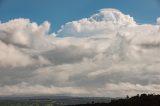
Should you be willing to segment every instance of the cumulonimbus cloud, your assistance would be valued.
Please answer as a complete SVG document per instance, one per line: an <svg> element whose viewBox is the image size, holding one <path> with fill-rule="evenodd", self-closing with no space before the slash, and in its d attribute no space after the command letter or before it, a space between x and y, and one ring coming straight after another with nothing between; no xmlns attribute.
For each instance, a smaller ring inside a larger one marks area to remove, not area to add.
<svg viewBox="0 0 160 106"><path fill-rule="evenodd" d="M160 34L159 17L156 25L146 24L138 25L131 16L124 14L118 10L114 9L102 9L97 13L88 18L84 18L80 20L66 23L57 33L53 33L57 36L52 36L52 34L48 34L50 23L46 21L40 25L27 19L16 19L0 24L0 90L3 91L0 95L15 95L48 94L59 94L79 96L118 96L133 95L137 93L159 93L160 79L160 74L159 70L160 66L160 59L158 58L160 55Z"/></svg>

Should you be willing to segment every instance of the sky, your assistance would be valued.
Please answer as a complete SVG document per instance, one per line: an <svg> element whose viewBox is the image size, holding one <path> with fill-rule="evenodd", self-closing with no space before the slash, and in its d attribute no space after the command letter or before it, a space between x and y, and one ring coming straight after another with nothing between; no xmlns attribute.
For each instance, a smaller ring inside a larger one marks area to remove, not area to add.
<svg viewBox="0 0 160 106"><path fill-rule="evenodd" d="M0 96L25 96L48 95L56 95L92 97L124 97L127 95L131 96L143 93L151 93L160 94L160 33L160 23L159 0L136 0L128 1L116 0L108 1L101 0L101 2L88 0L74 0L69 2L60 0L43 0L43 2L37 2L41 0L13 0L0 0L0 69Z"/></svg>
<svg viewBox="0 0 160 106"><path fill-rule="evenodd" d="M103 8L115 8L122 11L124 13L133 16L138 23L155 23L156 18L160 15L160 1L158 0L99 0L49 0L4 0L0 0L0 19L3 23L11 19L16 18L28 18L40 24L41 23L46 20L48 20L51 24L52 22L51 30L53 31L57 31L61 26L67 22L80 19L86 17L91 17L89 16L95 13L99 10Z"/></svg>

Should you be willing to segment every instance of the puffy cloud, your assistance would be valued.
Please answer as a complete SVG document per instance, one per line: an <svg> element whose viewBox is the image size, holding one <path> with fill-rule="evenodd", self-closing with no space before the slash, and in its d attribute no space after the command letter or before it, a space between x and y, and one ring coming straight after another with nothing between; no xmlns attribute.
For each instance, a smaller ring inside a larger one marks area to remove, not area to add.
<svg viewBox="0 0 160 106"><path fill-rule="evenodd" d="M160 25L160 17L158 18L157 19L157 24Z"/></svg>
<svg viewBox="0 0 160 106"><path fill-rule="evenodd" d="M35 22L30 22L30 20L29 19L25 19L19 18L21 19L15 19L10 21L6 23L1 23L0 26L0 32L1 36L0 37L1 41L2 41L7 44L11 44L15 45L19 47L23 47L38 48L42 47L46 42L44 39L44 36L48 33L50 25L47 21L43 23L44 24L38 26ZM44 42L44 44L41 44L41 42Z"/></svg>
<svg viewBox="0 0 160 106"><path fill-rule="evenodd" d="M160 79L160 71L159 73L160 63L159 55L160 49L160 39L159 26L157 25L146 24L138 25L131 16L125 15L118 10L112 9L102 9L98 13L91 16L91 17L67 23L56 33L52 36L48 34L50 25L47 21L40 25L27 19L17 19L4 23L0 23L0 91L2 91L0 95L10 95L53 94L57 94L77 96L117 96L134 95L138 93L159 93Z"/></svg>
<svg viewBox="0 0 160 106"><path fill-rule="evenodd" d="M98 14L94 14L94 15L88 18L85 18L78 21L69 22L64 25L58 32L58 36L76 36L80 37L95 36L105 35L114 30L114 31L119 28L121 27L132 26L136 25L136 23L133 19L133 18L128 15L125 15L119 11L115 9L102 9Z"/></svg>
<svg viewBox="0 0 160 106"><path fill-rule="evenodd" d="M19 66L24 66L29 65L33 63L33 61L28 55L21 53L18 49L11 45L7 45L1 42L0 43L0 51L1 49L0 56L0 65L1 67L5 67L6 65L6 67L10 66L14 67Z"/></svg>
<svg viewBox="0 0 160 106"><path fill-rule="evenodd" d="M12 66L10 67L22 66L26 66L31 65L37 63L44 63L48 61L42 58L44 57L38 56L37 55L37 59L35 58L32 57L36 57L32 54L26 53L32 51L29 49L44 49L44 47L50 47L45 45L46 41L48 43L46 40L45 36L49 29L50 24L48 22L44 22L43 24L39 26L35 23L31 23L30 20L26 19L14 19L16 20L12 20L6 23L1 23L0 26L0 50L1 48L0 57L0 66L3 67ZM44 42L44 44L41 43Z"/></svg>

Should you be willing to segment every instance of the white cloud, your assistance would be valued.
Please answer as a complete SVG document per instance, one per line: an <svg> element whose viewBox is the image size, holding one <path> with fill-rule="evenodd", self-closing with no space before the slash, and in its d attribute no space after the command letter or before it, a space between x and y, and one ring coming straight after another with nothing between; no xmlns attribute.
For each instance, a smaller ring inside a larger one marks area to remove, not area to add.
<svg viewBox="0 0 160 106"><path fill-rule="evenodd" d="M123 95L125 97L126 95L125 94L131 95L134 96L134 95L140 93L138 94L144 93L148 93L146 94L150 93L154 93L159 94L160 92L160 85L155 84L145 85L136 84L126 83L111 84L113 83L109 84L106 84L106 88L105 86L104 92L105 92L109 95L113 96L114 97L118 95L116 94L121 95Z"/></svg>
<svg viewBox="0 0 160 106"><path fill-rule="evenodd" d="M0 54L0 66L2 67L6 67L10 66L14 67L19 66L24 66L29 65L33 63L33 61L28 55L24 54L18 50L18 49L11 45L7 45L1 42L0 43L0 51L1 49Z"/></svg>
<svg viewBox="0 0 160 106"><path fill-rule="evenodd" d="M12 20L6 23L1 23L0 26L0 50L1 48L0 57L0 66L3 67L12 66L10 67L25 66L32 65L36 63L42 63L42 64L47 62L48 61L42 58L44 57L38 56L36 57L38 58L32 58L35 57L32 53L30 55L31 49L37 50L35 49L45 49L49 48L48 44L50 43L46 41L47 39L47 37L45 37L49 29L50 24L47 21L43 23L43 24L39 26L35 23L31 23L30 20L26 19L14 19L16 20Z"/></svg>
<svg viewBox="0 0 160 106"><path fill-rule="evenodd" d="M85 18L78 21L69 22L64 25L58 32L58 36L72 36L79 37L96 36L105 35L105 36L109 33L118 30L118 28L122 27L131 26L135 26L136 24L136 23L133 19L133 18L128 15L125 15L119 11L115 9L102 9L98 14L94 14L94 15L88 18Z"/></svg>
<svg viewBox="0 0 160 106"><path fill-rule="evenodd" d="M53 94L57 95L61 93L64 95L80 95L88 93L85 90L77 88L69 87L56 87L52 85L53 86L48 87L40 85L34 84L36 85L30 85L24 82L21 83L16 85L5 85L4 87L0 87L0 91L1 91L0 95L3 96L7 96L5 95L12 96L10 95L15 96L17 95L18 96L39 95L48 95Z"/></svg>
<svg viewBox="0 0 160 106"><path fill-rule="evenodd" d="M7 44L11 44L15 45L19 47L23 47L38 48L43 47L45 43L48 43L45 41L45 37L49 30L50 25L49 21L48 23L47 21L42 24L38 26L35 22L30 22L30 20L28 19L23 19L22 18L18 19L10 20L9 22L5 23L1 23L0 26L0 32L1 36L0 37L1 41L2 41ZM44 42L44 44L41 43Z"/></svg>
<svg viewBox="0 0 160 106"><path fill-rule="evenodd" d="M160 17L158 18L157 19L157 24L160 25Z"/></svg>
<svg viewBox="0 0 160 106"><path fill-rule="evenodd" d="M27 19L17 19L4 23L0 23L0 91L2 91L1 95L8 95L53 94L61 94L79 96L117 96L132 95L145 92L150 93L154 92L159 94L160 78L160 73L158 69L160 68L160 59L158 58L160 55L160 39L159 26L157 25L146 24L138 25L130 15L125 15L119 11L114 9L102 9L100 12L88 18L85 18L80 20L67 23L56 33L53 34L57 36L49 36L48 32L50 25L47 21L40 25Z"/></svg>

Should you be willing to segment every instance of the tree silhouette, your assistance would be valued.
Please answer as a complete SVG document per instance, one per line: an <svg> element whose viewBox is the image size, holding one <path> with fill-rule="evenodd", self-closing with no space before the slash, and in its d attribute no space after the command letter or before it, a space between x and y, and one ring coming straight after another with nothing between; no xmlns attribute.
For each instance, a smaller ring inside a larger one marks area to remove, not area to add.
<svg viewBox="0 0 160 106"><path fill-rule="evenodd" d="M160 95L150 94L140 94L142 95L136 94L138 95L129 98L128 94L125 99L111 100L111 102L109 103L98 103L86 104L72 105L73 106L160 106Z"/></svg>

